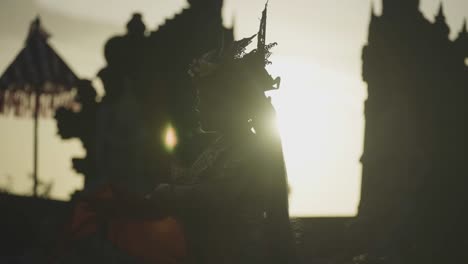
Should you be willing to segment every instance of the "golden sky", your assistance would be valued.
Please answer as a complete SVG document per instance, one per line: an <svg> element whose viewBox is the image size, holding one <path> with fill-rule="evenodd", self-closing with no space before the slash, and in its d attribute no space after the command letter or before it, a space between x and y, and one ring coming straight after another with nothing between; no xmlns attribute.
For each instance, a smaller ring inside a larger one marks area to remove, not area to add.
<svg viewBox="0 0 468 264"><path fill-rule="evenodd" d="M361 80L361 50L366 41L371 4L369 0L270 0L268 28L268 40L280 43L275 49L270 70L283 78L282 90L272 95L279 114L279 125L283 137L286 160L292 189L291 210L294 215L355 215L359 200L361 167L359 161L362 150L364 121L363 104L366 97L366 86ZM81 78L94 78L98 70L104 66L103 45L110 36L124 32L126 22L134 11L142 12L148 29L153 30L167 18L172 16L185 5L185 0L135 0L131 1L103 0L1 0L0 5L0 72L4 70L22 46L31 20L39 13L45 27L52 35L50 42ZM30 191L32 182L29 177L32 171L32 120L0 116L0 186L10 186L15 193L24 194ZM71 170L71 156L84 155L79 141L61 141L56 135L56 129L53 119L47 119L40 122L40 142L39 176L46 181L54 180L53 197L59 199L67 199L70 193L82 185L82 177ZM236 37L249 36L256 32L265 0L225 0L224 16L225 24L230 26L234 20ZM468 0L444 0L446 15L454 37L461 27L463 18L468 16ZM421 8L428 19L432 20L438 9L439 0L421 0ZM381 12L380 0L375 0L376 11Z"/></svg>

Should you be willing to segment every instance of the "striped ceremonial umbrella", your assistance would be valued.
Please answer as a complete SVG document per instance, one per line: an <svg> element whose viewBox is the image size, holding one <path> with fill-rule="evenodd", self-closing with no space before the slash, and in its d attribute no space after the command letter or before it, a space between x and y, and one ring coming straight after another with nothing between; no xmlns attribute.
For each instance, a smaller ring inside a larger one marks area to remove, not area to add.
<svg viewBox="0 0 468 264"><path fill-rule="evenodd" d="M37 197L38 177L37 173L38 147L38 122L39 116L49 116L60 106L71 107L74 102L74 98L76 92L74 88L78 78L47 42L49 35L41 26L39 18L36 18L32 23L24 47L9 66L0 78L0 114L12 114L16 116L33 116L34 120L34 133L33 174L34 183L33 186L33 195Z"/></svg>

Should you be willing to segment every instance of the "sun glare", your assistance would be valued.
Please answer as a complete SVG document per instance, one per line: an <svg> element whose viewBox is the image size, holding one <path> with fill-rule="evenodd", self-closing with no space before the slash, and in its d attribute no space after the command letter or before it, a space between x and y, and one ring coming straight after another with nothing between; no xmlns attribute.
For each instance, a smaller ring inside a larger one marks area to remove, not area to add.
<svg viewBox="0 0 468 264"><path fill-rule="evenodd" d="M269 70L275 77L278 73L282 78L282 86L280 90L271 93L273 103L278 112L277 121L282 140L291 191L290 200L290 208L292 216L349 216L356 215L360 189L360 169L359 159L362 149L363 118L360 94L353 94L353 91L359 90L361 83L337 72L331 71L319 66L290 58L280 58L273 59L274 63ZM350 88L353 84L356 89Z"/></svg>

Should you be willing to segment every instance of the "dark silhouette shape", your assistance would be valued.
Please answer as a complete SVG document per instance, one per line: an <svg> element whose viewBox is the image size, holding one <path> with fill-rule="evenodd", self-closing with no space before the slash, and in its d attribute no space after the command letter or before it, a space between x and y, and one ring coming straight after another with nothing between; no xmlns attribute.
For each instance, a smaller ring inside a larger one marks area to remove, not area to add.
<svg viewBox="0 0 468 264"><path fill-rule="evenodd" d="M166 212L155 204L150 207L142 198L160 183L169 181L171 164L174 154L182 163L191 161L198 153L200 149L193 146L203 145L205 142L194 142L194 134L200 131L195 109L196 95L190 85L191 79L187 72L192 59L217 46L221 42L229 44L233 41L232 31L222 27L221 12L222 1L216 0L207 6L207 2L192 2L191 6L163 25L158 30L147 35L140 15L135 13L127 25L127 34L113 37L105 44L104 53L108 65L97 74L103 82L106 94L97 105L94 119L96 123L95 139L88 140L95 143L95 177L86 177L84 193L77 196L74 212L78 217L72 217L72 227L74 221L84 215L85 221L90 220L93 232L89 239L94 242L84 243L82 250L91 254L81 254L79 248L74 257L79 258L88 256L105 257L126 254L153 262L160 257L182 258L184 250L177 250L176 254L162 250L167 245L156 242L159 234L155 234L151 228L158 224L170 224L170 231L165 231L165 235L178 233L178 223L170 223L153 212ZM178 145L174 153L168 153L162 141L165 129L169 123L177 130ZM114 244L120 251L101 252L93 246L97 244L107 246ZM107 222L107 229L94 221L96 215ZM66 255L59 251L55 260L66 261ZM99 188L110 184L110 197ZM88 109L89 116L84 119L92 120L92 110ZM82 204L90 211L79 212ZM85 112L85 107L95 107L93 103L83 107L81 111ZM183 242L177 242L175 246L184 246ZM130 239L117 239L124 236Z"/></svg>
<svg viewBox="0 0 468 264"><path fill-rule="evenodd" d="M91 81L87 80L81 80L76 84L77 94L75 100L78 104L79 111L63 107L57 109L55 116L57 121L58 133L63 139L79 138L82 142L84 148L86 152L86 158L73 158L73 168L79 173L83 174L86 178L84 188L87 189L87 185L96 174L95 144L96 134L96 116L98 105L96 98L97 94L95 89L92 85Z"/></svg>
<svg viewBox="0 0 468 264"><path fill-rule="evenodd" d="M212 76L200 79L204 74L200 72L209 61L207 55L203 55L201 60L193 60L195 54L202 55L202 49L211 50L210 45L204 43L197 50L192 41L188 47L169 56L156 49L153 55L161 58L154 67L151 60L133 60L138 55L126 57L130 47L152 49L144 37L140 16L135 14L128 26L128 35L111 38L106 46L105 53L109 64L100 74L107 92L99 107L97 115L97 175L112 183L115 189L121 188L127 192L137 196L145 193L148 187L153 189L159 181L173 184L173 193L160 184L152 198L158 206L164 201L169 212L182 219L189 242L191 256L196 263L238 262L243 263L291 263L294 259L293 240L290 230L286 177L280 138L273 124L275 112L270 100L265 95L265 91L279 88L279 78L273 79L265 69L271 49L276 43L266 45L266 7L262 16L258 39L257 49L245 54L245 47L252 41L252 37L235 42L221 33L212 46L226 47L209 58L220 64ZM142 209L147 201L135 200L129 196L123 197L118 194L110 216L101 210L99 199L88 198L83 201L96 210L94 214L108 222L105 237L129 255L155 263L160 250L157 245L150 251L143 252L154 240L136 250L135 245L143 240L121 239L115 240L113 234L118 237L133 236L144 223L160 221L152 214L162 208L154 207ZM172 122L178 133L181 143L176 153L179 169L189 166L191 171L179 180L177 172L169 173L169 161L160 143L151 147L153 134L144 131L155 131L159 137L166 121ZM196 98L189 74L191 73L200 95L200 111L203 128L216 130L219 134L205 133L200 129L195 109ZM184 38L169 34L163 27L159 32L167 36L159 40L157 34L150 35L149 41L157 40L166 45L167 38L177 44ZM194 10L211 13L213 7L192 2ZM120 122L130 126L114 126L119 129L104 129L98 125L107 123L111 127ZM112 217L116 212L119 216L118 225ZM212 5L217 8L213 14L220 15L220 6ZM212 136L221 134L223 138L214 140ZM113 162L108 164L98 159L106 159ZM124 226L124 230L116 230L115 226ZM187 16L199 17L188 11ZM127 229L136 231L124 234ZM192 26L183 22L184 28ZM170 256L176 259L182 257L178 255ZM193 61L192 67L189 72L189 63ZM132 163L138 163L138 168L133 167ZM187 49L193 52L190 58ZM109 168L98 168L103 164ZM93 227L94 233L100 227ZM144 153L136 157L131 155Z"/></svg>
<svg viewBox="0 0 468 264"><path fill-rule="evenodd" d="M172 184L167 187L170 191L157 189L153 199L157 201L164 197L175 204L184 223L191 256L196 263L292 263L296 261L289 219L286 174L280 139L279 135L274 127L275 111L269 98L265 96L265 91L277 89L279 84L279 78L273 79L265 69L271 49L276 43L266 44L266 6L257 36L257 48L247 54L244 50L256 35L243 39L205 54L193 62L189 72L199 93L200 101L199 105L201 125L204 130L217 131L212 133L200 133L194 138L210 138L209 142L191 166L180 169L180 173L173 174Z"/></svg>
<svg viewBox="0 0 468 264"><path fill-rule="evenodd" d="M160 182L167 181L167 176L159 175L155 155L163 147L157 140L167 124L172 124L177 132L179 144L175 151L181 160L191 160L195 154L196 145L204 143L194 143L190 138L198 126L197 115L193 109L196 102L196 93L189 90L190 78L187 74L188 66L192 60L208 50L216 48L221 41L229 45L233 40L233 29L227 29L222 26L221 11L223 0L190 1L190 6L148 35L140 14L135 14L127 24L127 34L113 37L105 44L104 53L108 65L97 74L104 83L105 95L100 103L83 105L81 115L91 126L90 133L96 127L94 134L96 138L91 139L93 133L78 136L87 150L86 165L75 159L75 166L79 171L85 174L85 189L91 189L105 182L112 182L140 193L148 192ZM68 127L77 126L77 121L69 121ZM90 167L95 167L96 176L91 176L93 171ZM90 123L98 123L97 127Z"/></svg>
<svg viewBox="0 0 468 264"><path fill-rule="evenodd" d="M59 227L64 220L64 217L69 209L69 204L65 202L51 200L38 197L26 197L2 193L0 193L0 207L2 210L1 224L0 228L1 234L0 262L5 263L33 263L42 262L43 255L48 254L50 249L56 242L55 240L59 232Z"/></svg>
<svg viewBox="0 0 468 264"><path fill-rule="evenodd" d="M462 254L467 243L468 198L466 187L468 182L466 137L468 127L465 118L468 108L466 104L468 81L466 59L468 55L468 34L465 25L454 42L448 38L449 28L446 23L442 4L433 23L424 18L418 8L419 1L397 0L383 1L383 14L377 17L372 9L368 41L363 51L363 79L368 83L368 98L365 104L366 123L364 153L361 160L363 165L361 201L359 209L359 219L373 253L397 258L404 258L422 263L459 261L467 260Z"/></svg>

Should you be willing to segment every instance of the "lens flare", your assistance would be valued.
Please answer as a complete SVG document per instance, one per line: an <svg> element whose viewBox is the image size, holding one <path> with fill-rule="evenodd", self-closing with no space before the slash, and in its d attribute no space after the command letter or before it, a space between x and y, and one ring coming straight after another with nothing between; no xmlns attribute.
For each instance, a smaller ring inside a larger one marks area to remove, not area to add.
<svg viewBox="0 0 468 264"><path fill-rule="evenodd" d="M170 124L166 126L164 133L164 139L163 137L165 147L167 151L172 152L175 148L178 142L177 135L177 134L174 128L171 124Z"/></svg>

